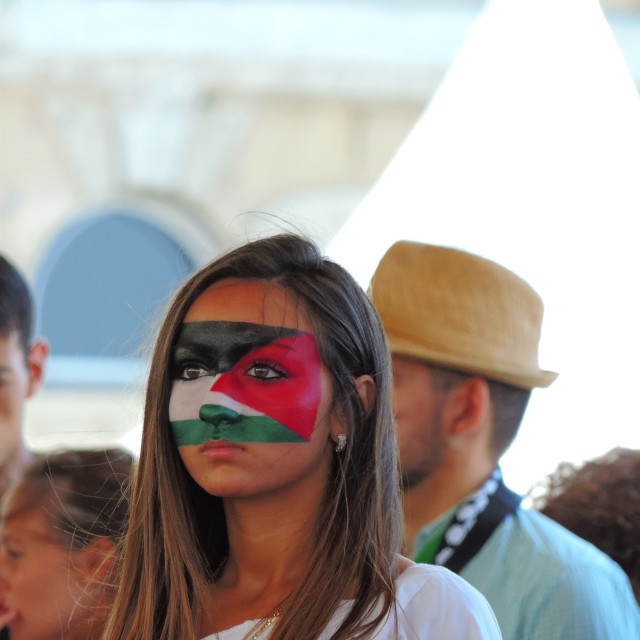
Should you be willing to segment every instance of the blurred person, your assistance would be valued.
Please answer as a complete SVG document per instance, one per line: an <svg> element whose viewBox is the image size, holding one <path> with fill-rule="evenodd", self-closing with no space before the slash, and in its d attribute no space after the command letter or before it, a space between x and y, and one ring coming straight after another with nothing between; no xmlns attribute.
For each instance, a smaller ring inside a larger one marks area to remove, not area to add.
<svg viewBox="0 0 640 640"><path fill-rule="evenodd" d="M601 640L640 637L640 615L626 575L607 556L536 511L520 508L520 497L505 487L499 467L500 458L515 438L533 388L551 385L557 374L538 368L538 349L544 305L535 291L520 277L490 260L456 249L403 241L394 244L382 259L372 279L370 295L383 320L392 353L394 377L394 409L403 486L403 504L407 546L416 561L445 566L458 573L485 595L495 612L505 640Z"/></svg>
<svg viewBox="0 0 640 640"><path fill-rule="evenodd" d="M97 640L101 637L105 621L115 594L114 576L118 560L117 548L126 526L128 515L128 504L125 494L133 468L133 457L119 448L103 451L68 451L36 457L26 468L24 474L7 494L3 512L0 555L0 624L9 626L11 640Z"/></svg>
<svg viewBox="0 0 640 640"><path fill-rule="evenodd" d="M474 640L500 638L497 623L484 598L460 578L441 568L415 564L399 556L401 519L391 402L391 375L389 355L380 320L364 292L342 267L322 257L315 245L294 235L281 235L246 244L208 264L182 286L166 314L156 344L149 374L140 461L119 591L105 638L116 640L339 640L440 638Z"/></svg>
<svg viewBox="0 0 640 640"><path fill-rule="evenodd" d="M22 276L4 257L0 256L0 497L16 475L29 460L31 456L25 445L23 434L24 412L25 401L36 393L43 383L46 363L49 350L46 341L33 339L34 312L31 294Z"/></svg>
<svg viewBox="0 0 640 640"><path fill-rule="evenodd" d="M637 599L640 603L640 451L622 448L616 448L604 455L581 465L562 462L554 472L532 489L533 505L544 514L562 525L577 535L593 544L619 564L629 577Z"/></svg>

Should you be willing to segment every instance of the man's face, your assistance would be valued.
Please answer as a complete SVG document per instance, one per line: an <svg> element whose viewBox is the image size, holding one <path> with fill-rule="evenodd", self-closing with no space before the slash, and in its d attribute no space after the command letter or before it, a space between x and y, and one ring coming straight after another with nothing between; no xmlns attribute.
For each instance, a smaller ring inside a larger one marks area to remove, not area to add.
<svg viewBox="0 0 640 640"><path fill-rule="evenodd" d="M2 466L21 444L21 431L23 419L23 405L25 400L32 392L32 388L30 368L27 358L21 345L17 331L13 331L6 336L0 335L0 466Z"/></svg>
<svg viewBox="0 0 640 640"><path fill-rule="evenodd" d="M441 465L447 447L447 443L442 427L441 413L446 392L434 385L432 376L428 366L417 361L393 355L392 359L394 379L393 410L395 416L402 482L405 490L416 486Z"/></svg>

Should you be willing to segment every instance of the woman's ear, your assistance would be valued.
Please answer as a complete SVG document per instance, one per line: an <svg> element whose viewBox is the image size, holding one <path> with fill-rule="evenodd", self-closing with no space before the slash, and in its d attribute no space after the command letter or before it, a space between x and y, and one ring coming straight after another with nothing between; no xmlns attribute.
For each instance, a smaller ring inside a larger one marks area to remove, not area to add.
<svg viewBox="0 0 640 640"><path fill-rule="evenodd" d="M361 401L365 409L365 413L369 413L373 407L375 401L376 387L374 380L370 375L362 375L355 379L355 386Z"/></svg>
<svg viewBox="0 0 640 640"><path fill-rule="evenodd" d="M355 387L366 413L372 410L375 401L376 387L374 380L370 375L362 375L354 380ZM330 438L335 444L339 443L338 436L341 434L346 435L347 428L345 422L344 416L340 415L340 418L335 422L330 431ZM341 410L339 413L342 414Z"/></svg>
<svg viewBox="0 0 640 640"><path fill-rule="evenodd" d="M88 578L103 583L107 582L116 564L116 557L117 551L115 545L107 538L98 536L93 538L87 547L83 549L79 567Z"/></svg>

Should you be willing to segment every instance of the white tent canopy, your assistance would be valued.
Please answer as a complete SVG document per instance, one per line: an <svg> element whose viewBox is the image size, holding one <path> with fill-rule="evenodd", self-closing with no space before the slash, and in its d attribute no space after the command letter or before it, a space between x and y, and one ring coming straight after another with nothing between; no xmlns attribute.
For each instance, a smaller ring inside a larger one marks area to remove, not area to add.
<svg viewBox="0 0 640 640"><path fill-rule="evenodd" d="M515 489L524 490L564 459L577 461L598 455L617 445L640 447L637 415L634 410L640 377L636 363L640 360L640 317L636 279L640 273L640 255L636 248L640 166L640 99L596 0L493 0L479 19L434 98L384 173L327 251L366 285L380 257L393 241L403 238L459 247L494 259L527 279L539 291L547 307L540 356L541 367L561 372L551 389L535 392L518 440L504 460L505 473Z"/></svg>

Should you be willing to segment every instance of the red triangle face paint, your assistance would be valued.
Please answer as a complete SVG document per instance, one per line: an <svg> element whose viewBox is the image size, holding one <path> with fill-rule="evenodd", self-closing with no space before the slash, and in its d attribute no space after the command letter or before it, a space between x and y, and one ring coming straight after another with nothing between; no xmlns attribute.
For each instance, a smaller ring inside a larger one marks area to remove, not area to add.
<svg viewBox="0 0 640 640"><path fill-rule="evenodd" d="M282 339L251 352L239 361L230 372L222 374L211 389L225 394L237 401L276 420L308 441L314 428L321 394L320 372L321 364L314 337L310 334L303 333L296 336Z"/></svg>
<svg viewBox="0 0 640 640"><path fill-rule="evenodd" d="M322 394L321 377L322 364L313 335L291 329L247 323L213 321L185 323L174 350L173 374L175 380L170 403L170 419L177 443L195 444L210 439L217 439L216 430L207 428L208 417L221 414L215 408L228 398L233 401L234 411L254 420L261 415L286 428L284 432L274 425L269 435L253 428L244 428L238 420L236 436L246 441L275 442L295 441L296 437L308 441L313 431ZM228 426L225 438L235 440L233 426ZM211 387L206 383L204 378L211 380ZM268 425L269 421L256 423Z"/></svg>

